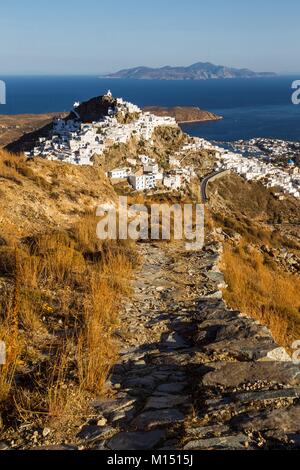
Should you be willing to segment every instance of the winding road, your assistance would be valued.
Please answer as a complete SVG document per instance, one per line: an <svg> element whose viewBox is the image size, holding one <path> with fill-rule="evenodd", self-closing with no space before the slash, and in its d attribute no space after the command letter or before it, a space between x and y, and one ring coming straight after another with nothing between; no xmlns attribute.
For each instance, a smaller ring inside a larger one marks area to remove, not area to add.
<svg viewBox="0 0 300 470"><path fill-rule="evenodd" d="M229 173L229 170L218 170L220 171L216 171L206 176L201 182L200 189L201 193L201 197L202 201L204 204L208 202L207 187L209 181L216 179L224 175L224 176Z"/></svg>

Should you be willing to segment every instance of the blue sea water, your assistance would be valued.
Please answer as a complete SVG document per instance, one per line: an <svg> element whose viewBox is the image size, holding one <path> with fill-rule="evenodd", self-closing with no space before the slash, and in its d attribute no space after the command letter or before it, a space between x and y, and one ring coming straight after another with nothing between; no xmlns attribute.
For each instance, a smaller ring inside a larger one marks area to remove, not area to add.
<svg viewBox="0 0 300 470"><path fill-rule="evenodd" d="M182 126L185 131L192 135L203 137L209 140L228 141L258 137L278 138L287 140L300 141L300 106L293 105L291 100L292 90L291 86L292 82L300 77L282 76L265 78L197 81L173 81L104 79L93 76L30 76L6 77L0 76L6 82L7 94L7 105L0 105L0 114L44 113L69 110L75 101L82 101L104 93L110 88L115 96L121 96L141 106L157 105L164 106L197 106L223 116L223 120L204 123L187 124Z"/></svg>

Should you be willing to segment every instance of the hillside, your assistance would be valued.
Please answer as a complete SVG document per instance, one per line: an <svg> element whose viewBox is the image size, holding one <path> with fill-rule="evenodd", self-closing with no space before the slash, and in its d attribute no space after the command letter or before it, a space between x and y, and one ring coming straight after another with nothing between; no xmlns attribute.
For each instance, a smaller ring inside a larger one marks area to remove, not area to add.
<svg viewBox="0 0 300 470"><path fill-rule="evenodd" d="M54 117L65 117L65 113L56 112L58 113L38 114L10 115L0 115L0 147L5 146L17 140L25 134L31 133L51 123Z"/></svg>
<svg viewBox="0 0 300 470"><path fill-rule="evenodd" d="M182 66L178 67L166 66L160 68L138 67L121 70L117 72L106 75L106 78L140 79L171 80L195 80L218 79L245 78L249 78L276 75L268 72L258 73L254 72L248 69L240 69L207 63L199 62L186 67Z"/></svg>
<svg viewBox="0 0 300 470"><path fill-rule="evenodd" d="M2 151L0 157L1 198L0 281L1 305L0 338L9 343L8 361L0 372L0 449L87 449L132 450L159 448L171 445L171 449L222 449L299 448L292 436L299 431L298 370L280 346L285 345L288 350L293 339L299 337L300 282L297 273L299 266L299 202L290 196L283 203L259 183L247 182L235 175L230 175L209 185L209 202L206 212L206 243L202 250L190 252L178 241L101 241L96 238L96 220L93 211L98 202L115 202L116 194L100 169L10 155ZM175 150L185 137L178 129L165 128L154 136L153 155ZM106 158L117 158L139 151L132 141L127 147L111 149ZM144 194L132 195L132 203L150 204L155 201ZM169 202L173 199L157 197L156 202Z"/></svg>
<svg viewBox="0 0 300 470"><path fill-rule="evenodd" d="M39 434L44 435L46 442L67 441L69 433L75 435L82 424L82 419L91 413L90 401L104 392L108 373L117 355L117 346L114 336L121 301L130 293L129 285L135 253L129 242L102 241L97 238L95 209L99 203L113 204L116 200L116 195L101 170L93 167L80 167L38 159L29 160L0 151L1 208L0 213L0 338L7 346L6 362L0 365L0 449L6 449L8 445L14 448L31 448L37 445Z"/></svg>
<svg viewBox="0 0 300 470"><path fill-rule="evenodd" d="M4 151L0 151L0 178L1 184L0 193L1 207L0 226L1 236L10 238L12 233L19 237L61 227L68 227L77 221L82 215L95 209L100 202L114 201L116 196L110 184L101 169L94 167L79 167L45 160L38 158L28 161L24 157L12 156Z"/></svg>
<svg viewBox="0 0 300 470"><path fill-rule="evenodd" d="M199 122L219 120L223 118L222 117L208 111L202 110L197 107L179 107L181 106L171 107L150 106L144 108L144 111L148 111L153 114L160 116L170 116L175 118L178 124L182 123Z"/></svg>
<svg viewBox="0 0 300 470"><path fill-rule="evenodd" d="M14 155L0 149L0 340L8 344L6 361L0 368L0 449L145 450L169 447L182 450L221 449L300 448L293 436L299 433L299 368L290 361L293 341L300 335L300 267L300 200L288 195L280 201L275 190L267 189L261 182L247 181L231 172L207 185L208 199L205 209L205 244L200 250L188 251L184 239L176 240L172 228L169 240L145 239L141 240L97 239L95 208L100 203L116 204L118 195L129 196L128 202L152 209L154 204L176 204L179 208L199 201L199 182L213 171L216 161L215 148L187 135L176 124L156 127L147 141L133 133L127 143L116 140L89 166ZM176 191L134 192L127 182L108 180L103 171L116 166L124 166L141 155L152 157L163 169L170 171L172 155L195 169L192 178ZM98 119L109 110L112 101L95 98L75 108L82 121ZM121 116L125 123L131 116L126 111ZM115 119L118 130L127 127Z"/></svg>
<svg viewBox="0 0 300 470"><path fill-rule="evenodd" d="M209 190L210 197L209 206L211 217L218 228L224 249L223 268L228 287L224 293L224 297L232 309L237 309L258 320L270 328L276 340L289 351L294 340L298 339L300 332L300 276L300 205L299 200L291 196L281 201L274 195L274 191L266 188L258 182L248 182L233 173L211 184Z"/></svg>

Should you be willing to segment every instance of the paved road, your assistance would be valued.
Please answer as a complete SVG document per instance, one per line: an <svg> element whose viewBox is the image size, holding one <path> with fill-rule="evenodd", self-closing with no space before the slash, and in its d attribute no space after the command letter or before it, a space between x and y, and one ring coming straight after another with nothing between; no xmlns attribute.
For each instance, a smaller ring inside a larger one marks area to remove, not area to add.
<svg viewBox="0 0 300 470"><path fill-rule="evenodd" d="M216 171L208 175L202 180L200 188L202 201L204 203L208 202L207 189L207 185L209 181L213 178L218 175L221 175L222 173L227 174L228 170L218 170L220 171Z"/></svg>

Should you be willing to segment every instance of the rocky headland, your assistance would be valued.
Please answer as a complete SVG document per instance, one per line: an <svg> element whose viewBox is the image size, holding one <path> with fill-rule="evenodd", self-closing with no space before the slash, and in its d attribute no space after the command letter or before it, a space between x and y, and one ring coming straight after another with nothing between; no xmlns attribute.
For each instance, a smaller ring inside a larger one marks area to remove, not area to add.
<svg viewBox="0 0 300 470"><path fill-rule="evenodd" d="M143 111L148 111L155 115L162 116L170 116L175 118L178 124L189 123L193 123L209 121L217 121L223 118L211 112L203 110L197 107L183 107L179 106L173 107L169 107L151 106L149 107L145 107Z"/></svg>

